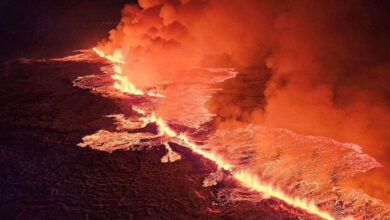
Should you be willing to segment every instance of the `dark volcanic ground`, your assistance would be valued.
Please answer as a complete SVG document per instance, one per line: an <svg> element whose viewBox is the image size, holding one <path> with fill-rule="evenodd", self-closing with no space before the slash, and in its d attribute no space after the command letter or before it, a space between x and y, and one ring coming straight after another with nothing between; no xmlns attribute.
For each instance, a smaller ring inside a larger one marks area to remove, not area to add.
<svg viewBox="0 0 390 220"><path fill-rule="evenodd" d="M25 0L6 0L0 2L1 27L0 40L2 44L0 55L0 219L179 219L282 219L313 218L297 210L288 207L280 208L281 202L270 199L257 202L233 202L228 199L236 184L228 178L216 186L206 188L202 186L204 178L217 169L215 164L200 157L179 146L174 146L174 150L181 153L182 159L173 163L162 164L159 159L167 152L163 147L156 147L149 151L136 152L128 151L116 151L111 154L75 146L84 135L93 133L102 128L110 129L114 127L111 120L103 115L121 113L121 109L111 100L72 86L72 80L81 75L100 72L100 64L61 62L34 62L26 60L14 60L19 57L36 58L68 56L71 50L92 47L97 41L105 36L108 30L114 27L120 17L119 11L125 1L121 0L109 1L70 0L59 3L52 1L44 0L37 3Z"/></svg>
<svg viewBox="0 0 390 220"><path fill-rule="evenodd" d="M33 62L27 63L13 62L1 76L0 99L0 167L0 219L115 219L173 219L213 219L217 218L230 219L295 219L299 217L310 217L292 208L276 208L281 203L271 199L255 202L236 202L228 201L229 187L234 187L235 183L230 180L226 180L216 186L206 188L201 186L204 178L217 169L215 164L192 153L186 149L176 145L174 149L182 154L182 159L173 163L161 163L160 159L167 151L162 147L156 147L151 150L139 152L125 151L116 151L111 154L75 146L84 135L93 133L102 128L111 129L113 125L111 119L102 116L122 111L113 101L72 86L72 80L80 75L99 72L100 64L62 62ZM296 211L298 215L288 214Z"/></svg>

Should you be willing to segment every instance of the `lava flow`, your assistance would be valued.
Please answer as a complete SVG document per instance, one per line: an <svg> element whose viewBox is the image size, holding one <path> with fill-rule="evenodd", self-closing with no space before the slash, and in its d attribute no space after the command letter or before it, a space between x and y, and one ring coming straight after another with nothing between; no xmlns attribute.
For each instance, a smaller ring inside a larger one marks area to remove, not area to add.
<svg viewBox="0 0 390 220"><path fill-rule="evenodd" d="M371 219L390 220L390 45L390 5L384 1L340 0L295 1L291 0L119 0L115 2L89 1L72 6L72 10L56 3L47 6L31 3L28 8L8 2L5 9L23 8L5 21L15 21L4 31L4 43L17 38L12 48L6 49L0 63L0 98L4 104L0 106L0 189L5 189L0 209L0 219L63 216L82 218L153 218L305 219ZM50 14L33 20L28 19L45 11ZM25 36L27 32L37 36L32 40Z"/></svg>
<svg viewBox="0 0 390 220"><path fill-rule="evenodd" d="M166 136L175 139L180 144L191 149L192 151L197 153L210 160L214 161L218 166L220 168L230 171L233 177L244 186L250 189L261 193L266 197L270 196L281 200L292 206L299 208L311 214L313 214L325 219L335 219L332 215L316 206L314 203L302 198L292 196L282 190L274 184L269 182L263 181L255 174L248 170L240 170L232 164L231 164L221 155L212 151L203 150L201 146L199 146L194 142L184 133L177 133L170 127L166 121L152 112L150 115L146 115L146 112L133 106L132 109L142 115L145 115L141 119L145 124L154 123L157 125L160 136ZM100 56L110 60L113 64L113 69L116 74L111 77L116 80L114 87L122 92L137 95L143 95L144 93L140 90L135 88L135 87L125 76L121 76L122 71L118 64L125 63L124 61L120 59L120 53L118 52L111 56L107 56L102 52L95 48L93 50ZM172 151L169 147L168 154Z"/></svg>

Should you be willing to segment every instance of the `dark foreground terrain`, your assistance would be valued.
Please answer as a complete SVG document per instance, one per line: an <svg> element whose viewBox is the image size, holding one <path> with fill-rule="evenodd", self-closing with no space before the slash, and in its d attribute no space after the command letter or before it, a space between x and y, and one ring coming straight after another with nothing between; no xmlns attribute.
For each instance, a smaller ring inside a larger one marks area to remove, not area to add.
<svg viewBox="0 0 390 220"><path fill-rule="evenodd" d="M208 188L202 187L204 178L216 170L215 164L200 157L179 146L173 149L181 153L182 159L173 163L161 163L159 158L167 152L164 147L155 147L151 150L139 152L125 151L116 151L111 154L77 146L83 136L94 133L101 128L114 129L113 121L103 115L118 113L122 113L120 107L111 100L73 86L71 81L78 76L100 72L100 64L45 61L39 62L19 58L38 58L59 57L70 54L72 50L92 47L100 39L118 22L124 0L108 1L71 0L60 3L45 0L38 3L24 0L6 0L0 2L1 27L0 38L2 45L0 58L0 219L220 219L311 219L312 217L272 199L254 201L229 201L229 195L237 185L234 181L226 180L219 184Z"/></svg>
<svg viewBox="0 0 390 220"><path fill-rule="evenodd" d="M110 154L76 146L84 135L93 133L101 128L110 129L114 126L112 120L103 116L108 114L121 113L120 108L111 100L72 86L72 80L80 75L100 72L100 65L87 63L15 61L4 68L1 76L0 99L0 189L0 219L159 219L214 219L218 218L229 219L282 219L311 218L301 212L288 207L280 208L281 202L270 199L256 202L242 201L235 202L228 199L232 188L236 187L233 181L224 181L218 185L206 188L202 187L203 179L216 170L215 164L194 154L179 146L175 146L175 150L181 153L182 159L173 163L161 163L160 159L166 152L164 147L156 147L151 150L139 152L125 151L116 151Z"/></svg>

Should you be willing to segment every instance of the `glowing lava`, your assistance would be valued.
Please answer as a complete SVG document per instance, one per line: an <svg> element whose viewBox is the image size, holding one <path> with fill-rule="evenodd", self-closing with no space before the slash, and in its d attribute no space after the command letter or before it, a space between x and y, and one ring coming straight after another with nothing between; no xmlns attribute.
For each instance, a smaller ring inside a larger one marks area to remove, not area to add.
<svg viewBox="0 0 390 220"><path fill-rule="evenodd" d="M249 171L241 170L237 172L234 171L234 166L226 162L223 157L217 154L210 152L202 150L199 146L190 140L186 135L182 133L178 134L167 125L161 118L157 117L152 112L152 116L144 117L143 120L144 122L155 123L158 125L160 135L166 135L170 137L179 139L183 145L191 148L193 152L199 153L206 158L211 160L215 162L219 167L230 171L233 173L233 177L243 184L245 186L251 189L262 193L266 196L270 196L281 200L292 206L305 210L309 213L314 214L325 219L334 219L330 214L326 212L319 209L314 203L298 197L293 197L284 192L278 187L273 185L273 184L261 181L257 174L253 174ZM132 108L141 114L145 113L135 108Z"/></svg>
<svg viewBox="0 0 390 220"><path fill-rule="evenodd" d="M113 63L113 71L116 73L110 77L115 80L114 87L124 93L126 93L136 95L144 95L145 93L141 90L136 88L133 83L131 83L126 75L125 76L120 65L125 63L122 56L120 51L116 50L114 51L113 55L106 55L100 50L96 48L93 48L93 51L98 55L103 58L105 58ZM151 91L146 93L147 95L157 97L165 97L162 95Z"/></svg>
<svg viewBox="0 0 390 220"><path fill-rule="evenodd" d="M98 48L93 48L93 51L101 57L103 57L112 62L113 63L122 63L122 64L124 63L122 55L120 51L116 50L114 51L113 55L105 55L102 51L97 49Z"/></svg>
<svg viewBox="0 0 390 220"><path fill-rule="evenodd" d="M123 75L121 67L117 65L113 65L113 69L116 74L111 77L115 80L117 81L114 83L114 87L119 90L126 93L137 95L143 95L144 93L140 90L135 87L128 79L127 77Z"/></svg>
<svg viewBox="0 0 390 220"><path fill-rule="evenodd" d="M189 137L183 133L178 133L172 129L170 127L166 121L152 113L149 115L144 111L138 108L134 107L132 109L143 116L141 119L145 124L150 123L154 123L158 126L159 135L169 137L175 139L182 145L201 155L206 158L215 162L219 168L222 168L231 172L234 178L244 186L261 193L265 196L270 196L279 199L292 206L325 219L335 219L332 215L316 206L315 203L302 198L291 196L272 183L264 181L257 175L248 170L239 170L239 168L231 164L218 153L212 151L201 149L205 147L198 145ZM115 73L112 78L116 80L114 87L123 92L138 95L145 94L140 90L135 88L135 87L122 72L122 70L119 64L123 64L124 62L121 57L121 53L115 49L114 55L107 55L95 48L93 49L99 56L104 57L113 62L113 69ZM171 159L167 157L164 161L165 162L178 159L176 158ZM172 153L172 149L168 148L168 154ZM157 94L149 94L147 95L160 96Z"/></svg>
<svg viewBox="0 0 390 220"><path fill-rule="evenodd" d="M297 208L301 208L309 213L314 214L321 217L325 219L335 219L328 213L320 210L314 203L298 197L294 197L290 196L284 192L278 187L273 186L273 184L268 183L261 181L257 174L252 174L246 171L240 171L233 174L234 177L238 180L245 186L256 191L264 193L266 196L270 196L282 200L288 204L293 206Z"/></svg>
<svg viewBox="0 0 390 220"><path fill-rule="evenodd" d="M113 69L115 73L115 74L111 76L115 81L114 85L114 89L115 88L125 93L137 95L143 95L144 93L140 90L135 87L123 73L122 69L120 65L125 63L123 60L121 53L117 50L115 50L113 55L106 55L101 51L96 48L93 48L93 52L94 51L101 57L105 58L113 63Z"/></svg>

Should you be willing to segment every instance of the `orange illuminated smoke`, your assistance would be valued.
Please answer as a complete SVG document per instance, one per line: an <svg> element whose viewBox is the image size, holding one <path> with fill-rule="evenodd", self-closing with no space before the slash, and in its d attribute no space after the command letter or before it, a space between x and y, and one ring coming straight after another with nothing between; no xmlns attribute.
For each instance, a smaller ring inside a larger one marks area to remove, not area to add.
<svg viewBox="0 0 390 220"><path fill-rule="evenodd" d="M93 48L93 51L97 53L100 57L103 57L107 59L113 63L124 63L122 56L123 55L119 52L121 51L115 50L113 54L114 55L106 55L101 51L96 48Z"/></svg>
<svg viewBox="0 0 390 220"><path fill-rule="evenodd" d="M123 73L122 69L120 65L125 63L123 60L121 53L117 50L115 50L113 55L106 55L101 51L95 48L92 49L101 57L105 58L113 63L113 71L116 73L111 76L115 81L114 86L114 88L115 88L125 93L137 95L143 95L144 93L140 90L135 87Z"/></svg>
<svg viewBox="0 0 390 220"><path fill-rule="evenodd" d="M143 115L141 120L146 123L155 123L158 127L159 135L177 139L182 145L191 149L192 151L200 154L206 158L215 162L219 167L230 171L235 179L239 181L244 186L261 193L265 196L270 196L281 200L290 205L325 219L335 219L332 215L327 212L323 211L312 202L302 198L292 196L288 194L274 184L262 180L258 175L253 173L249 170L244 170L234 169L235 167L227 162L222 156L217 153L204 150L190 139L188 136L183 133L178 134L172 129L168 125L162 118L155 115L155 112L148 115L140 109L133 107L133 110ZM120 65L125 63L122 58L121 53L117 50L115 50L113 55L107 55L95 48L93 50L100 56L105 58L113 63L114 76L113 74L112 77L115 81L114 87L123 92L138 95L144 94L142 90L137 89L122 72ZM154 96L161 96L157 94L147 94Z"/></svg>
<svg viewBox="0 0 390 220"><path fill-rule="evenodd" d="M136 88L134 84L129 81L128 77L124 74L120 65L125 63L122 56L120 51L116 50L115 50L113 55L106 55L101 51L96 48L93 48L93 51L101 57L105 58L113 63L113 71L116 73L111 76L115 81L114 86L114 87L122 92L135 95L144 95L145 93L141 90ZM150 96L159 97L163 97L163 95L157 93L151 92L147 92L146 94Z"/></svg>
<svg viewBox="0 0 390 220"><path fill-rule="evenodd" d="M259 177L255 174L251 174L250 172L244 171L233 172L233 166L228 163L220 156L203 150L197 145L191 141L184 133L178 134L173 130L160 118L157 118L152 112L152 115L148 117L143 118L144 121L152 123L153 122L157 124L161 135L166 135L170 137L177 138L182 142L184 146L191 148L194 152L198 153L207 158L217 163L218 166L227 170L229 170L233 173L233 177L239 181L245 186L251 189L262 193L266 196L271 196L276 198L282 200L288 204L306 211L309 213L314 214L325 219L334 219L328 212L322 211L313 203L301 198L295 197L290 196L277 187L274 187L273 184L261 181Z"/></svg>

